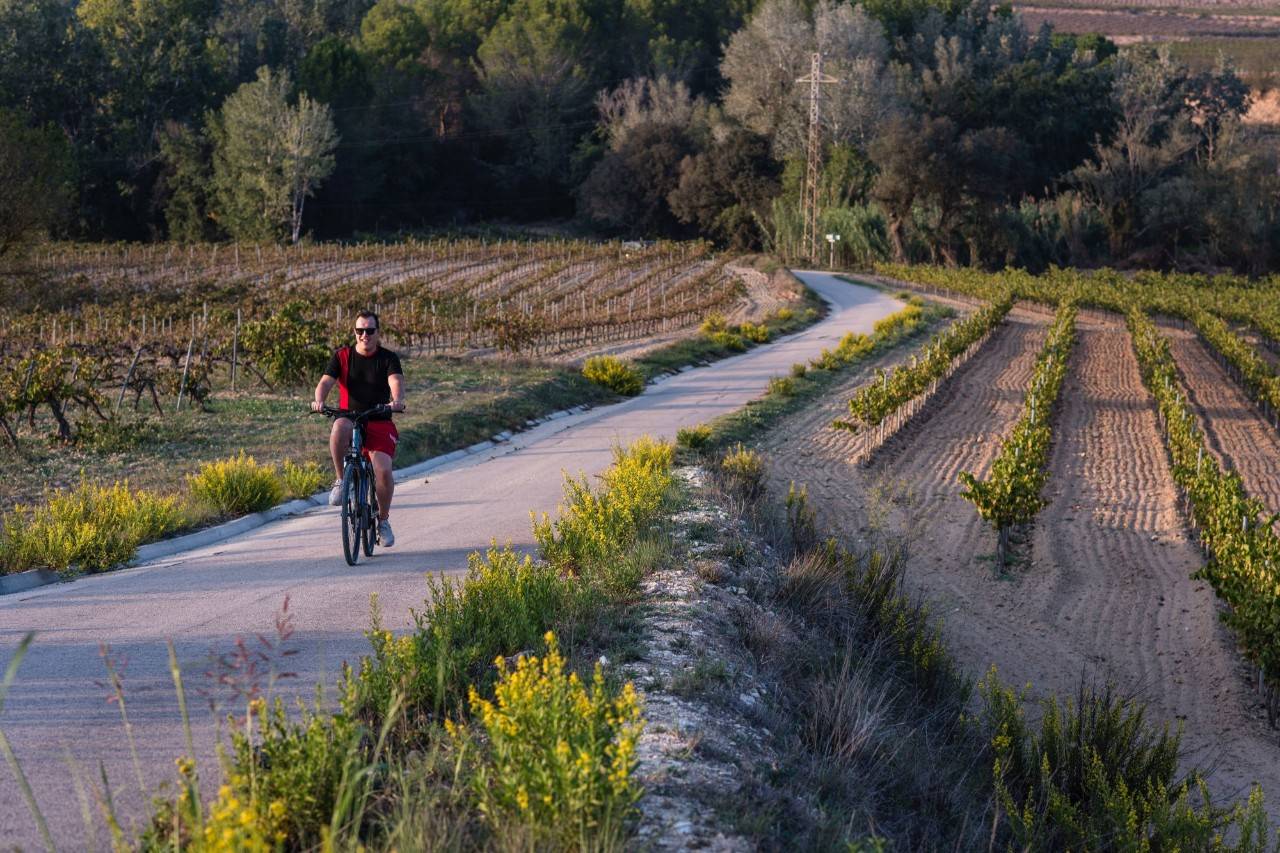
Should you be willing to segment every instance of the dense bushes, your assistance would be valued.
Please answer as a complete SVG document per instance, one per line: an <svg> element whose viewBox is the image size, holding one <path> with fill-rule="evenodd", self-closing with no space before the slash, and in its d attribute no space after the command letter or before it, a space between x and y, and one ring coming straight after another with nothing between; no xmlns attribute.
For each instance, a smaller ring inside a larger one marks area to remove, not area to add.
<svg viewBox="0 0 1280 853"><path fill-rule="evenodd" d="M131 558L139 544L164 536L184 523L185 516L178 499L130 490L126 482L107 486L84 482L74 489L51 493L42 507L19 506L4 516L0 533L0 567L6 574L41 567L65 571L73 568L88 572L102 571Z"/></svg>
<svg viewBox="0 0 1280 853"><path fill-rule="evenodd" d="M644 380L639 371L615 357L606 355L590 357L586 360L582 372L586 379L624 396L636 396L643 390Z"/></svg>
<svg viewBox="0 0 1280 853"><path fill-rule="evenodd" d="M259 465L252 456L247 456L243 451L236 457L204 464L196 474L188 475L188 486L194 499L205 503L223 515L239 515L263 510L279 502L283 496L284 489L273 467Z"/></svg>

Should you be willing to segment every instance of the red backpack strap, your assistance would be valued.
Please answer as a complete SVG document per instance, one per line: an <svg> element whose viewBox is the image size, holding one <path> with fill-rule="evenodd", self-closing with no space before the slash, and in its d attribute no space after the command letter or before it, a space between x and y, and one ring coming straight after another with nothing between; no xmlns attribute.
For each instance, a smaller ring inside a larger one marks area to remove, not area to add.
<svg viewBox="0 0 1280 853"><path fill-rule="evenodd" d="M337 351L337 355L340 368L338 380L339 388L339 408L345 409L349 408L348 381L351 346L341 346Z"/></svg>

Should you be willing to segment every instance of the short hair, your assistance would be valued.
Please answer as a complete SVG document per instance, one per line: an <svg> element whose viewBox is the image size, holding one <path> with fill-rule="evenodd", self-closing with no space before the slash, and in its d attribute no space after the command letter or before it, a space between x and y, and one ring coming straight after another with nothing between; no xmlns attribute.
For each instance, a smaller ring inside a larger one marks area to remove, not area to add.
<svg viewBox="0 0 1280 853"><path fill-rule="evenodd" d="M369 310L363 310L356 315L356 319L365 318L370 318L374 320L376 324L376 328L380 329L381 324L378 314Z"/></svg>

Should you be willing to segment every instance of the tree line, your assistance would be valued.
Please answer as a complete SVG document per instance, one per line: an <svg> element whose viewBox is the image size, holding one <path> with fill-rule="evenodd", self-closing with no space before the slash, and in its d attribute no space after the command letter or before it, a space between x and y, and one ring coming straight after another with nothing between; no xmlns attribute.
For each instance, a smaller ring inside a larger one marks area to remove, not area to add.
<svg viewBox="0 0 1280 853"><path fill-rule="evenodd" d="M577 219L599 232L635 237L708 237L724 244L801 256L801 199L808 128L808 87L797 83L817 50L835 83L823 87L820 231L841 235L835 247L845 265L892 259L994 267L1119 264L1264 272L1280 262L1280 177L1276 153L1241 125L1250 90L1227 62L1196 74L1153 47L1120 50L1105 38L1029 30L1010 8L979 0L319 0L0 0L0 252L34 230L87 239L268 240L330 239L495 220Z"/></svg>

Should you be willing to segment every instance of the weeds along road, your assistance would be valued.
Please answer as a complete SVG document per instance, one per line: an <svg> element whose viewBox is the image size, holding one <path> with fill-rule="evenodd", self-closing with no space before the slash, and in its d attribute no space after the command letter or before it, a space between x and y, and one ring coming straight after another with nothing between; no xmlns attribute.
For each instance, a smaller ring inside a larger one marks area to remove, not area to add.
<svg viewBox="0 0 1280 853"><path fill-rule="evenodd" d="M495 540L531 550L530 510L553 512L562 496L563 473L596 475L610 464L612 446L646 435L673 437L678 428L704 422L764 393L768 380L836 343L848 331L870 332L874 321L902 308L890 295L819 273L799 275L833 305L828 318L803 332L730 359L669 378L628 401L542 424L489 451L433 471L428 485L420 477L398 484L392 513L397 545L350 569L342 559L337 509L325 508L265 526L242 537L138 567L0 599L0 660L6 665L25 632L37 632L0 717L60 849L106 848L110 842L91 792L83 805L75 781L90 789L105 769L126 834L135 834L149 814L148 803L160 784L175 778L174 759L185 752L181 719L169 668L166 641L172 638L183 672L205 795L211 796L218 773L214 750L219 721L236 706L233 686L216 682L210 655L234 653L238 635L256 652L259 634L274 639L274 617L288 595L294 633L288 645L299 652L276 663L276 669L297 673L275 689L311 698L317 683L332 685L343 661L355 662L367 652L371 594L379 596L385 627L397 632L412 625L410 611L426 597L425 573L460 574L469 554ZM6 768L0 774L0 848L38 849L43 845L12 773ZM111 703L100 649L105 642L118 662L138 759L135 765L118 706ZM83 814L92 814L97 838L89 834Z"/></svg>

